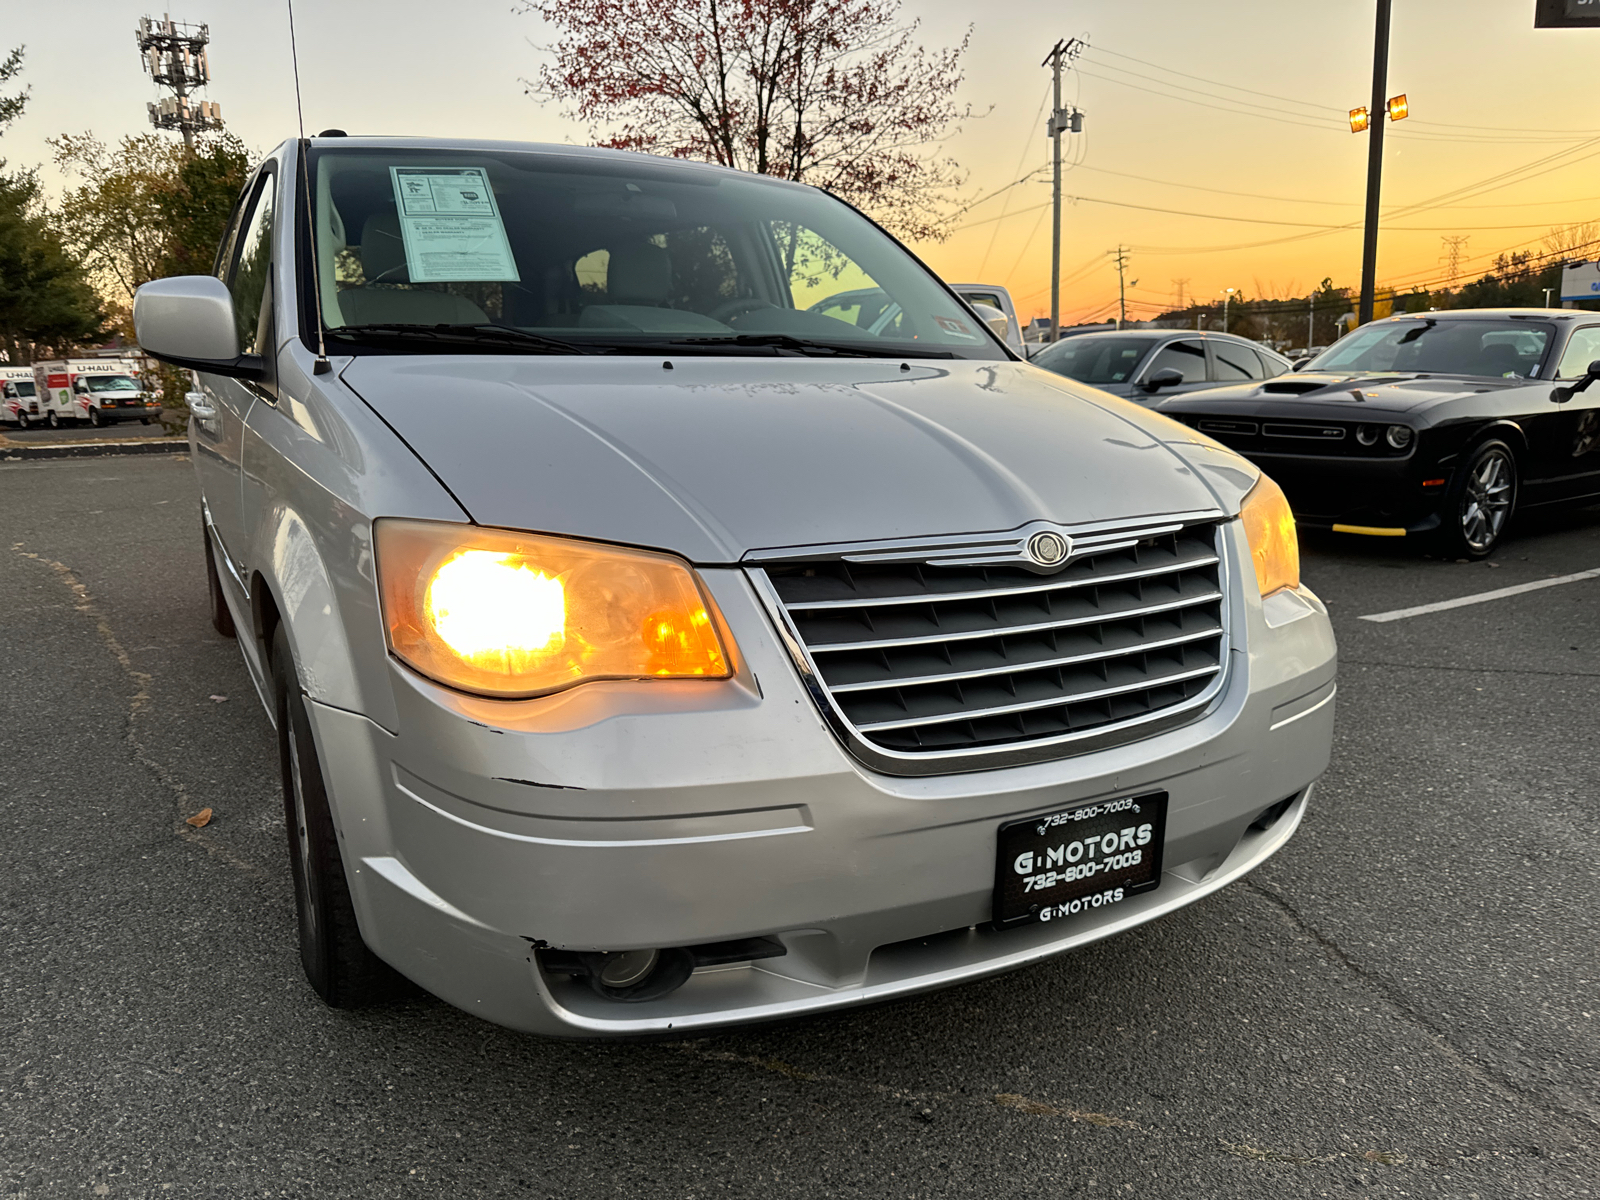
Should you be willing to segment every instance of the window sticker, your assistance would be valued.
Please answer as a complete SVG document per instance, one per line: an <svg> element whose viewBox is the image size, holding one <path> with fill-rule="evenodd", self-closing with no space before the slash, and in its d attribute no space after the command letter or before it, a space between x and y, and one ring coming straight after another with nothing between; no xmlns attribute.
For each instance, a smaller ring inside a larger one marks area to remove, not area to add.
<svg viewBox="0 0 1600 1200"><path fill-rule="evenodd" d="M484 169L472 167L447 168L390 167L410 281L419 283L467 281L519 281L519 276L493 192Z"/></svg>
<svg viewBox="0 0 1600 1200"><path fill-rule="evenodd" d="M972 332L964 322L954 318L935 315L934 320L941 330L950 335L971 339L975 339L979 336Z"/></svg>

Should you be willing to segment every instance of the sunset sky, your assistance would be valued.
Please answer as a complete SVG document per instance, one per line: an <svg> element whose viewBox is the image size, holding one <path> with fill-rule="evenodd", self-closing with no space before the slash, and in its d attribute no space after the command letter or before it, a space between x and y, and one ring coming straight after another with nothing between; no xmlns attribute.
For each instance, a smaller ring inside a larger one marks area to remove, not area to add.
<svg viewBox="0 0 1600 1200"><path fill-rule="evenodd" d="M1044 125L1049 72L1039 64L1057 37L1082 36L1091 45L1067 80L1065 98L1086 112L1086 132L1067 140L1069 204L1063 217L1063 318L1069 322L1110 314L1117 284L1108 249L1130 246L1130 316L1151 315L1184 294L1206 301L1232 286L1251 296L1302 296L1328 275L1339 285L1358 284L1367 136L1349 133L1345 112L1369 100L1374 0L1232 0L1222 5L1180 0L999 1L905 0L930 47L952 43L974 26L961 99L979 112L947 146L968 173L967 202L1049 164ZM1593 99L1600 30L1533 30L1534 0L1396 0L1389 92L1408 94L1412 118L1389 129L1379 283L1406 287L1445 279L1443 237L1464 236L1464 273L1519 245L1538 248L1549 228L1600 218L1600 108ZM448 6L407 0L303 0L297 12L307 129L584 142L588 131L524 95L518 78L534 73L548 32L505 0L457 0ZM12 167L49 162L46 136L89 130L107 140L147 129L144 104L158 94L141 70L132 30L142 10L109 0L74 0L68 24L59 5L11 6L0 50L25 42L32 104L0 144ZM281 1L191 0L173 18L211 24L212 99L220 102L230 130L262 151L296 132L287 24ZM1025 318L1049 310L1049 174L971 207L947 242L916 247L946 279L1007 284ZM47 165L41 176L53 191L65 182Z"/></svg>

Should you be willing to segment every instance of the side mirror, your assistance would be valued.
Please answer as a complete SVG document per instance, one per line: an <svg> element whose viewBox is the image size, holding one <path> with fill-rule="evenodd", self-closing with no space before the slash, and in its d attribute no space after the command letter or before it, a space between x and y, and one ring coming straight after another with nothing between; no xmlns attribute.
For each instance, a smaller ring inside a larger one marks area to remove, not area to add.
<svg viewBox="0 0 1600 1200"><path fill-rule="evenodd" d="M240 355L231 293L220 280L212 276L179 276L153 281L140 287L134 296L133 313L136 339L143 350L153 357L179 367L245 379L258 379L264 377L264 363L259 355Z"/></svg>
<svg viewBox="0 0 1600 1200"><path fill-rule="evenodd" d="M1182 372L1174 368L1167 368L1157 372L1142 383L1142 389L1148 393L1153 393L1163 388L1181 385L1185 382L1185 377Z"/></svg>
<svg viewBox="0 0 1600 1200"><path fill-rule="evenodd" d="M1296 372L1300 370L1312 361L1312 356L1304 356L1293 361L1290 366L1290 372Z"/></svg>
<svg viewBox="0 0 1600 1200"><path fill-rule="evenodd" d="M971 305L972 310L987 327L1003 342L1008 340L1010 332L1010 321L1004 312L990 305L975 303Z"/></svg>
<svg viewBox="0 0 1600 1200"><path fill-rule="evenodd" d="M1565 403L1588 388L1590 384L1600 378L1600 360L1595 360L1589 364L1587 371L1583 379L1572 385L1554 388L1549 397L1550 401L1557 404Z"/></svg>

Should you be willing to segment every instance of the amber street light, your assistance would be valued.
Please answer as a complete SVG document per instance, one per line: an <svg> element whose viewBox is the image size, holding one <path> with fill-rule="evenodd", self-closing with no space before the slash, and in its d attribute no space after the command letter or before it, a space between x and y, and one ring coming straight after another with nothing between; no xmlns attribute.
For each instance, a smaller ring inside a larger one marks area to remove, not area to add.
<svg viewBox="0 0 1600 1200"><path fill-rule="evenodd" d="M1407 118L1409 111L1407 97L1404 93L1387 101L1388 116L1391 121L1397 121Z"/></svg>
<svg viewBox="0 0 1600 1200"><path fill-rule="evenodd" d="M1349 118L1352 133L1359 133L1368 129L1370 125L1370 118L1369 111L1365 106L1350 110Z"/></svg>

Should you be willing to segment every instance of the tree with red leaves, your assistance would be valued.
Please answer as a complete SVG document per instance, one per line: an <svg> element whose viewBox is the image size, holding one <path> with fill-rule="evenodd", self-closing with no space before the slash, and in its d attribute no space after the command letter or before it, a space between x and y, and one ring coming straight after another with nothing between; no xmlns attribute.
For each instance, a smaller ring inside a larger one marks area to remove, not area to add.
<svg viewBox="0 0 1600 1200"><path fill-rule="evenodd" d="M918 22L901 22L899 0L523 0L520 11L536 14L560 33L549 61L527 85L528 94L562 102L570 116L589 124L597 145L701 160L821 186L864 209L903 237L922 240L944 237L940 200L963 181L956 163L938 150L939 144L971 110L954 102L968 41L930 53L914 40Z"/></svg>

